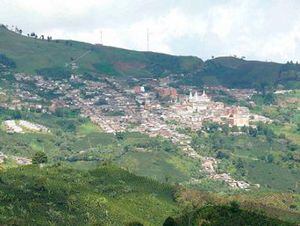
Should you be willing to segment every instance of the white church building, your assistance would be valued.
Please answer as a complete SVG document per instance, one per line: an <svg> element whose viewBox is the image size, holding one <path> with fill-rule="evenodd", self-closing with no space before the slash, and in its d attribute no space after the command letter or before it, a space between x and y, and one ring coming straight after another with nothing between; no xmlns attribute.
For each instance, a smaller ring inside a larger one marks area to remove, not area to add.
<svg viewBox="0 0 300 226"><path fill-rule="evenodd" d="M188 106L188 111L193 112L199 112L205 110L207 110L208 106L211 101L211 100L206 94L204 89L202 95L198 95L198 92L196 91L193 96L193 94L194 93L190 92L189 97L187 101L189 103Z"/></svg>

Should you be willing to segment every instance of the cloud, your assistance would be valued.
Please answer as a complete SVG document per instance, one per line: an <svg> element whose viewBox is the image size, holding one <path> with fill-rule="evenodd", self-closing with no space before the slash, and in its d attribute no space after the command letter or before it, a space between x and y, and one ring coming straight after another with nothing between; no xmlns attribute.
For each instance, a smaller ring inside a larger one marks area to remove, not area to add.
<svg viewBox="0 0 300 226"><path fill-rule="evenodd" d="M288 60L300 60L299 46L300 34L300 26L298 22L300 18L300 2L296 0L272 0L268 1L252 0L220 0L216 1L202 0L111 0L81 0L77 1L71 0L25 0L0 0L0 22L21 27L27 32L35 31L40 34L51 35L56 38L66 38L95 43L100 43L100 34L102 30L104 44L114 46L138 50L146 50L147 44L147 28L150 32L150 51L155 51L183 55L196 55L204 59L220 55L232 55L245 56L249 59L270 60L284 62Z"/></svg>

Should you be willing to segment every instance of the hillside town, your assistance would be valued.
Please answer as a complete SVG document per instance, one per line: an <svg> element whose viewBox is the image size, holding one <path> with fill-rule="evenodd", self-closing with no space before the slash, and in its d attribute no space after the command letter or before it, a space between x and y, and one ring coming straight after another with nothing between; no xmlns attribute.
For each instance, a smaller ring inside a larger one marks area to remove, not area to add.
<svg viewBox="0 0 300 226"><path fill-rule="evenodd" d="M229 105L222 102L213 100L213 94L215 90L226 89L222 87L207 87L200 89L190 86L181 86L177 88L171 87L172 76L160 79L132 79L134 86L129 86L130 81L117 80L111 77L106 77L94 79L85 79L83 75L72 75L69 79L53 80L47 79L42 76L18 73L14 75L16 92L8 97L12 100L0 102L1 107L15 110L22 109L52 114L61 109L70 109L79 110L82 117L90 118L92 122L96 124L108 133L114 133L126 131L145 133L152 137L160 136L170 140L180 147L187 156L199 159L203 164L203 169L214 179L226 181L232 187L245 189L251 185L242 181L236 181L227 174L219 175L213 170L217 163L216 159L206 159L200 156L191 146L191 137L181 132L180 129L186 128L195 131L200 130L205 122L212 122L238 128L251 126L255 127L256 122L270 123L271 120L263 116L251 113L246 106ZM24 131L41 132L50 132L45 126L21 120L22 121L6 120L3 125L9 133L24 133ZM252 90L232 90L233 96L247 101L256 92ZM1 94L6 96L6 92L2 89ZM232 92L227 89L222 91Z"/></svg>
<svg viewBox="0 0 300 226"><path fill-rule="evenodd" d="M176 129L176 124L193 130L197 130L201 129L203 123L209 121L221 124L226 124L232 127L255 126L256 122L270 123L271 120L263 116L251 113L247 107L227 105L225 103L213 101L211 97L205 92L212 92L216 87L207 87L203 90L199 90L194 87L179 87L180 93L174 88L167 86L171 79L150 79L147 81L137 81L136 83L144 82L146 85L137 85L133 87L125 86L115 79L106 77L98 81L85 80L81 75L72 75L69 80L48 80L40 76L34 76L19 73L15 74L16 84L16 93L12 96L13 100L9 103L5 102L0 104L2 107L13 109L25 109L51 113L60 108L80 109L82 116L91 118L92 121L100 126L105 132L112 133L128 130L134 130L140 132L146 132L153 136L160 135L168 138L172 138L171 131ZM234 90L233 93L240 98L248 98L255 92L252 90ZM51 99L43 97L40 93L49 93Z"/></svg>

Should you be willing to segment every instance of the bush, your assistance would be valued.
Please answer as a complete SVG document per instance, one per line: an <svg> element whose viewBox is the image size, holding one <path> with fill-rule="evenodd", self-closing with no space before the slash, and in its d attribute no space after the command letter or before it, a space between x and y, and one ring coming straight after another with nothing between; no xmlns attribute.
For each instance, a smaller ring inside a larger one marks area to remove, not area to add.
<svg viewBox="0 0 300 226"><path fill-rule="evenodd" d="M266 156L266 162L269 163L273 163L274 159L274 156L271 154L270 154Z"/></svg>
<svg viewBox="0 0 300 226"><path fill-rule="evenodd" d="M36 69L37 74L38 74L44 77L51 79L56 79L60 80L65 79L69 79L71 75L71 72L65 68L61 67L55 67L51 68L44 68L37 70Z"/></svg>
<svg viewBox="0 0 300 226"><path fill-rule="evenodd" d="M40 151L41 152L36 152L32 159L32 163L35 164L47 163L48 159L46 154L44 152Z"/></svg>
<svg viewBox="0 0 300 226"><path fill-rule="evenodd" d="M143 226L143 224L139 222L131 222L126 225L127 226Z"/></svg>
<svg viewBox="0 0 300 226"><path fill-rule="evenodd" d="M12 68L16 68L16 63L11 59L10 59L5 55L0 53L0 64L1 64L8 67Z"/></svg>
<svg viewBox="0 0 300 226"><path fill-rule="evenodd" d="M228 154L221 151L218 151L216 157L216 158L221 159L225 159L223 158L228 159L229 159L229 155Z"/></svg>
<svg viewBox="0 0 300 226"><path fill-rule="evenodd" d="M165 221L163 225L164 226L176 226L176 222L175 221L172 217L168 217Z"/></svg>
<svg viewBox="0 0 300 226"><path fill-rule="evenodd" d="M230 208L232 212L238 212L240 209L240 203L236 201L231 201L230 204Z"/></svg>

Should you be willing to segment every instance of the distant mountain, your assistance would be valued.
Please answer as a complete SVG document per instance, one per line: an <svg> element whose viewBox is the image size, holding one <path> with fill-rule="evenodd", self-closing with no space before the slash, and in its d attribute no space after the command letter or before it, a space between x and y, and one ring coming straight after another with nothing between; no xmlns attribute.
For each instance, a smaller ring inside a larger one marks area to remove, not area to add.
<svg viewBox="0 0 300 226"><path fill-rule="evenodd" d="M177 78L180 84L205 85L221 85L238 88L262 88L269 87L273 88L280 85L287 88L300 88L300 65L292 63L282 64L272 62L250 61L233 57L219 57L203 62L200 58L189 56L174 56L160 53L135 51L80 42L68 40L54 40L48 41L20 35L5 28L5 26L0 26L0 66L1 60L9 66L13 66L19 72L38 73L47 76L63 77L70 74L72 70L81 73L93 73L97 75L103 74L110 76L128 77L130 76L142 78L149 77L161 77L173 74L185 74Z"/></svg>
<svg viewBox="0 0 300 226"><path fill-rule="evenodd" d="M300 87L300 65L290 62L286 64L281 64L272 62L250 61L233 57L220 57L206 61L201 69L191 74L184 79L195 84L204 85L202 84L211 85L222 85L234 88L256 88L261 89L267 87L271 87L273 88L281 85L287 88L293 88Z"/></svg>

